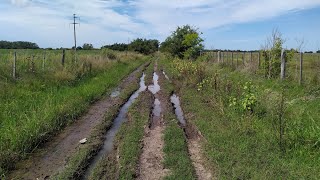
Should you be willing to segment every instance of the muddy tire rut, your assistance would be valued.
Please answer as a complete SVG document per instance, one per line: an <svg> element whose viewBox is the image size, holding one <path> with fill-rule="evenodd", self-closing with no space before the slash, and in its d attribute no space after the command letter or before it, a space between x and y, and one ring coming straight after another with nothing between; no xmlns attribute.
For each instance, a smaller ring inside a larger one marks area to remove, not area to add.
<svg viewBox="0 0 320 180"><path fill-rule="evenodd" d="M168 111L168 104L166 100L161 91L161 88L158 81L159 79L159 72L157 72L157 61L154 66L153 81L153 85L149 85L148 90L153 94L154 98L154 104L152 108L152 112L150 118L149 126L145 128L145 135L143 139L143 147L142 152L139 158L139 164L138 171L139 171L137 179L142 180L149 179L158 180L163 178L169 174L169 170L164 168L163 164L164 158L163 148L164 146L163 131L165 130L165 126L163 116L163 112Z"/></svg>
<svg viewBox="0 0 320 180"><path fill-rule="evenodd" d="M30 155L27 159L17 163L16 169L9 174L8 179L50 179L50 177L63 169L67 163L68 159L82 146L79 142L81 139L88 138L95 128L104 121L107 109L115 105L119 101L119 97L114 97L106 96L89 107L88 111L82 116L64 129L62 131L47 142L42 145L42 148L40 148ZM123 89L129 85L130 83L134 83L138 74L144 66L141 66L121 82L118 89Z"/></svg>
<svg viewBox="0 0 320 180"><path fill-rule="evenodd" d="M182 111L181 103L179 98L180 97L173 93L172 94L170 98L172 105L173 110L174 110L177 117L179 126L184 130L188 148L189 155L193 165L196 173L197 179L203 180L207 180L216 179L212 174L210 170L206 166L206 161L203 156L202 151L201 143L204 140L201 134L196 128L195 126L190 123L188 123L184 116L183 109ZM166 74L162 69L162 73L164 77L161 79L164 79L172 83Z"/></svg>

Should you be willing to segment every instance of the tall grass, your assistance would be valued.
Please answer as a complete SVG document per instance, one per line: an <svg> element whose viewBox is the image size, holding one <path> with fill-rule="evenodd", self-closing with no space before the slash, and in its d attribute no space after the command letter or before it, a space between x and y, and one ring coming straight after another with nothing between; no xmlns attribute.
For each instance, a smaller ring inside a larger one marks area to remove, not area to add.
<svg viewBox="0 0 320 180"><path fill-rule="evenodd" d="M104 94L111 91L120 81L124 77L147 60L146 58L136 54L131 54L131 56L126 56L123 54L113 52L117 59L111 60L102 56L89 53L84 53L78 56L78 63L83 62L92 64L90 72L86 71L84 72L81 66L72 66L72 63L66 64L66 67L53 66L46 66L47 68L52 67L52 69L34 72L22 71L18 79L14 80L5 75L6 81L0 81L2 86L0 92L0 162L0 175L5 170L12 168L15 162L30 152L53 134L60 130L65 125L70 123L84 111L88 105L99 98ZM72 56L67 55L66 62L72 62ZM37 53L37 51L26 51L26 53ZM0 68L5 69L2 65L1 63ZM98 53L105 53L99 51Z"/></svg>
<svg viewBox="0 0 320 180"><path fill-rule="evenodd" d="M220 179L319 179L319 142L320 112L318 107L319 101L319 85L314 84L302 86L292 80L282 81L275 79L266 79L262 76L257 75L249 69L236 69L229 66L223 66L204 61L193 62L194 66L204 66L205 79L210 79L199 84L198 77L186 74L182 77L177 64L186 64L168 60L162 63L165 67L180 91L184 111L188 113L187 120L197 126L207 141L204 150L211 166L217 168ZM254 104L248 108L246 98L253 96L257 98ZM248 91L248 82L251 82L255 90ZM280 130L282 135L282 147L279 146L280 140ZM279 117L283 118L280 125L285 127L280 129ZM190 64L188 68L193 69Z"/></svg>

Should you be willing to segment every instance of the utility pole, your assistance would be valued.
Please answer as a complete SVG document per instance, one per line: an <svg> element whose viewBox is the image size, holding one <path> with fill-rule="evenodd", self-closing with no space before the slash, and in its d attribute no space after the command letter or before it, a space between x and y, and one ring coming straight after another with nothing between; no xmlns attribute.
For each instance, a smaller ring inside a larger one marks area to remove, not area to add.
<svg viewBox="0 0 320 180"><path fill-rule="evenodd" d="M77 23L76 21L77 17L78 19L80 18L75 15L77 14L73 14L73 23L70 24L73 24L74 28L74 62L76 62L76 50L77 46L76 33L76 25L81 23Z"/></svg>

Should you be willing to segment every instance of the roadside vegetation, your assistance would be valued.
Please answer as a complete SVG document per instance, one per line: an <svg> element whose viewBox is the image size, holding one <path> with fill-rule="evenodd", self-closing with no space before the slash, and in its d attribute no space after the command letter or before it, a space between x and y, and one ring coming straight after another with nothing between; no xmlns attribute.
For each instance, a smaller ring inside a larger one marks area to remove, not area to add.
<svg viewBox="0 0 320 180"><path fill-rule="evenodd" d="M66 63L64 67L58 65L51 61L52 65L50 69L35 71L28 71L27 67L23 68L23 66L29 66L27 62L21 65L19 78L15 80L8 76L4 79L1 79L0 102L0 138L0 174L4 174L9 169L13 168L15 162L24 157L28 153L48 139L66 125L83 113L90 104L104 95L109 92L118 85L120 81L136 68L145 63L148 58L137 54L130 53L130 56L108 50L99 51L99 56L85 53L79 55L78 64L72 64L73 58L72 54L69 54L66 59ZM83 70L83 64L90 64L90 70ZM0 68L6 70L6 67L1 64ZM26 51L33 54L39 51Z"/></svg>
<svg viewBox="0 0 320 180"><path fill-rule="evenodd" d="M320 113L318 106L319 102L319 87L317 83L304 86L299 86L297 82L287 81L272 78L266 79L262 76L257 76L251 69L236 68L210 62L210 60L201 57L196 62L169 58L161 62L172 79L182 100L182 106L187 114L187 120L198 127L206 140L203 150L211 167L216 170L219 178L224 179L297 179L302 178L319 179L319 155L318 127L320 127L319 117Z"/></svg>

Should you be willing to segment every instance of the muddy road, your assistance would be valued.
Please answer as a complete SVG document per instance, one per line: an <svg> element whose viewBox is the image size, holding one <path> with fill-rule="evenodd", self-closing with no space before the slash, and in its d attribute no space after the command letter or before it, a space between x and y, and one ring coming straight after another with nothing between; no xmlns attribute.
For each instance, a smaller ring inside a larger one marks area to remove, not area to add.
<svg viewBox="0 0 320 180"><path fill-rule="evenodd" d="M88 138L93 131L97 125L101 124L104 120L107 109L117 104L119 100L118 95L121 94L116 91L120 91L136 81L137 77L143 68L144 67L140 67L129 75L128 77L124 79L112 94L105 97L93 104L83 116L76 120L69 126L68 126L58 134L51 139L40 148L33 153L29 155L29 158L20 162L16 166L16 170L12 171L8 176L8 179L49 179L50 177L63 169L67 163L68 159L81 147L81 143L78 142L84 138Z"/></svg>
<svg viewBox="0 0 320 180"><path fill-rule="evenodd" d="M197 131L196 127L188 123L184 116L183 108L180 102L180 97L172 91L171 95L166 91L164 83L172 83L164 70L159 71L156 59L153 68L153 72L149 74L142 73L143 67L139 68L122 81L120 85L109 95L93 104L84 115L46 143L40 149L35 152L27 159L22 161L17 164L17 169L9 174L9 179L52 179L53 175L64 170L71 156L83 146L79 141L89 137L93 132L105 119L105 115L108 109L119 104L119 96L122 90L131 84L140 81L139 87L119 108L117 114L114 118L110 127L103 132L103 136L100 140L100 145L92 158L87 160L87 165L81 171L77 177L72 177L75 179L90 179L98 164L112 156L113 161L112 165L119 169L117 159L119 159L117 147L114 140L120 128L128 119L127 114L130 107L143 91L148 91L152 94L154 102L150 109L150 118L148 126L144 126L144 135L140 142L142 145L141 153L136 164L136 174L135 179L143 180L156 179L162 179L170 175L171 170L165 167L164 162L165 155L163 150L165 145L164 136L165 131L169 120L164 118L167 112L173 113L176 117L176 122L183 131L188 150L188 155L192 163L197 179L215 179L210 170L205 167L205 161L202 155L202 149L201 144L203 140L201 133ZM152 82L145 82L146 76L152 77Z"/></svg>

